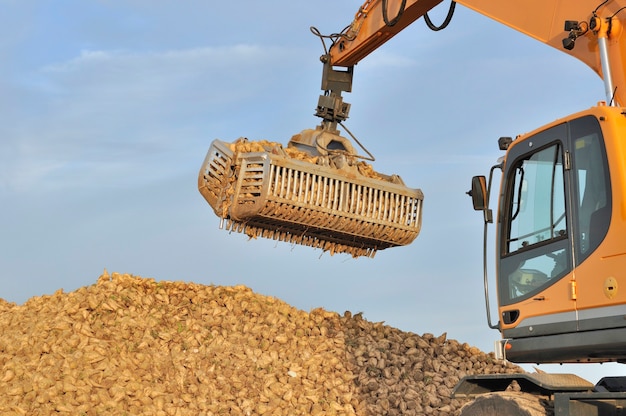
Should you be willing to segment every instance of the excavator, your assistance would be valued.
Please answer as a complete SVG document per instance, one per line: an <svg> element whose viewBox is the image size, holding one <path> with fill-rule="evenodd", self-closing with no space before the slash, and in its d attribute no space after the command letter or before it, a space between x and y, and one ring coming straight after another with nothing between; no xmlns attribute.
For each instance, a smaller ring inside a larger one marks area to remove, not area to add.
<svg viewBox="0 0 626 416"><path fill-rule="evenodd" d="M604 98L590 107L523 134L499 138L498 145L503 154L486 176L472 177L470 194L475 210L483 212L483 279L488 326L502 335L495 345L495 357L519 364L626 362L626 101L626 0L517 0L513 1L461 0L452 3L442 26L435 26L427 15L442 0L365 0L349 25L335 34L324 36L312 28L313 33L332 43L322 56L322 91L315 111L322 124L294 135L285 148L279 143L241 138L232 143L214 140L199 173L199 190L228 230L309 246L335 253L372 257L378 250L410 244L420 232L423 192L406 186L399 176L375 172L370 163L373 158L344 125L351 105L343 101L342 92L351 92L354 66L421 17L435 31L449 24L457 3L582 61L604 81ZM476 375L464 377L453 390L453 397L469 399L460 415L573 415L621 415L626 413L626 376L605 376L594 385L574 374L533 373ZM495 278L498 321L491 322L487 245L490 225L495 224ZM351 140L339 134L341 126L363 151L357 151ZM491 190L497 175L500 185L497 193ZM489 205L492 199L498 202L495 216Z"/></svg>

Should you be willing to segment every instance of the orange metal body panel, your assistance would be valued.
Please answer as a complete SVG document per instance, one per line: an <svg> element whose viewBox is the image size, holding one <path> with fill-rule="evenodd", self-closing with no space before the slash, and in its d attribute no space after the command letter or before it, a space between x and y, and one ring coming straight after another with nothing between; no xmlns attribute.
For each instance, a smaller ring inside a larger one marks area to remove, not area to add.
<svg viewBox="0 0 626 416"><path fill-rule="evenodd" d="M625 17L618 11L626 5L626 1L622 0L610 1L598 8L600 2L593 0L527 0L512 2L503 2L488 0L462 0L457 2L501 23L551 46L582 61L603 79L598 44L598 37L604 37L608 39L609 53L612 59L610 66L613 82L617 88L615 97L618 103L626 104L626 43L624 39L624 31L621 22ZM564 29L565 20L589 21L596 8L600 26L596 33L590 30L584 35L576 40L576 46L570 51L563 48L562 40L568 36ZM619 19L613 19L610 25L604 20L614 15Z"/></svg>
<svg viewBox="0 0 626 416"><path fill-rule="evenodd" d="M545 316L574 311L576 307L575 301L570 300L569 293L570 281L571 275L561 279L533 298L525 300L519 303L500 307L501 315L504 311L516 309L520 311L519 319L515 323L507 325L501 321L501 330L514 328L519 324L530 318L541 316Z"/></svg>
<svg viewBox="0 0 626 416"><path fill-rule="evenodd" d="M606 116L601 124L604 133L611 180L612 194L612 213L611 222L607 236L594 254L589 257L578 269L574 277L577 281L578 293L577 306L579 310L626 303L626 139L626 117L620 112L624 109L615 108L612 115ZM608 278L615 279L616 286L614 290L607 293L604 288Z"/></svg>

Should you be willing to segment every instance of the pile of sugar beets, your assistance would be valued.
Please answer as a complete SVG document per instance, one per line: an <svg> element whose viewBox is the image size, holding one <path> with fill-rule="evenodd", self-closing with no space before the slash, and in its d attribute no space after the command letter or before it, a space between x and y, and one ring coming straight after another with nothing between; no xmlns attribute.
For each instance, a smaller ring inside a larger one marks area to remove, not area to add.
<svg viewBox="0 0 626 416"><path fill-rule="evenodd" d="M494 360L493 355L440 335L408 333L346 312L342 315L320 309L301 311L275 298L260 295L243 286L226 287L162 281L106 271L94 284L66 294L61 290L49 296L35 297L21 305L0 301L0 414L51 414L98 415L111 414L160 415L457 415L464 401L450 399L451 390L460 378L467 374L519 372L520 368Z"/></svg>

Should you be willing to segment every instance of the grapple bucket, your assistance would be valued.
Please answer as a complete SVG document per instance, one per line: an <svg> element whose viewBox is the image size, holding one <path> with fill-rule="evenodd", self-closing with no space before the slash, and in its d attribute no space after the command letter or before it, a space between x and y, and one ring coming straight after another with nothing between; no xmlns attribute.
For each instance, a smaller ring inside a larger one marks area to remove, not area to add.
<svg viewBox="0 0 626 416"><path fill-rule="evenodd" d="M407 188L398 177L368 177L354 166L337 167L321 165L312 158L302 157L292 148L284 149L281 145L268 142L251 142L241 139L233 143L213 140L199 174L199 190L221 220L220 228L244 233L253 238L261 237L314 247L332 253L348 253L354 257L363 256L373 257L377 250L410 244L420 232L423 195L420 190Z"/></svg>

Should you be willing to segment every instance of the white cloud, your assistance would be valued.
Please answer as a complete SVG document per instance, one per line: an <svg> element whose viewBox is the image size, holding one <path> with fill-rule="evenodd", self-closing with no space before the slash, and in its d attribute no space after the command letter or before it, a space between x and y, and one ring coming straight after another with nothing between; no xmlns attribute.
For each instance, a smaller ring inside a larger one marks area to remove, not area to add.
<svg viewBox="0 0 626 416"><path fill-rule="evenodd" d="M197 133L214 123L218 124L234 110L262 108L264 92L279 89L284 80L273 66L287 56L296 61L297 51L280 48L242 44L228 47L209 47L162 51L141 52L122 50L85 50L72 59L47 65L23 78L22 89L15 91L12 100L20 110L15 121L19 123L6 130L4 137L0 186L6 189L28 189L33 186L58 188L82 186L91 174L108 181L113 181L123 175L131 182L147 175L139 175L142 165L163 165L162 160L174 161L188 149Z"/></svg>
<svg viewBox="0 0 626 416"><path fill-rule="evenodd" d="M65 62L48 65L42 69L41 76L60 87L62 91L75 97L80 96L96 99L118 99L115 105L123 105L133 101L149 100L177 95L183 98L193 92L201 91L207 93L202 99L218 101L241 99L242 93L251 94L264 85L260 74L264 74L263 67L280 60L282 56L288 55L290 51L274 48L264 48L253 45L237 45L229 47L209 47L159 52L142 52L118 50L114 51L82 51L79 56ZM271 81L270 76L266 82Z"/></svg>

